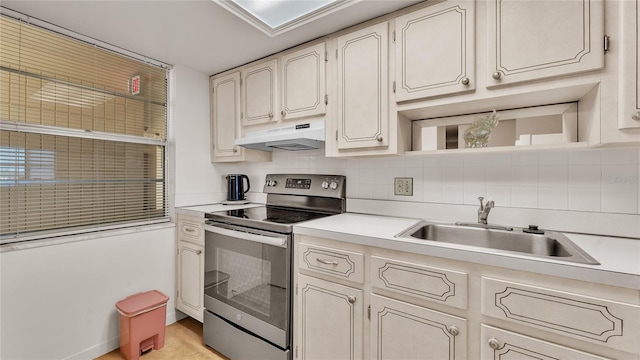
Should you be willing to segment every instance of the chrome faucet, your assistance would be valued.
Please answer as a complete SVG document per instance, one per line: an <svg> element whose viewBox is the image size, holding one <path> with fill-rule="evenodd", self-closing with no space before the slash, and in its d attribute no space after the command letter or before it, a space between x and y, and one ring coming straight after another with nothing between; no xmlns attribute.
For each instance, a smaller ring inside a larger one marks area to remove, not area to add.
<svg viewBox="0 0 640 360"><path fill-rule="evenodd" d="M483 204L484 197L477 197L480 202L480 206L478 210L478 223L483 224L487 224L488 214L489 216L490 211L494 206L494 201L487 201L486 204Z"/></svg>

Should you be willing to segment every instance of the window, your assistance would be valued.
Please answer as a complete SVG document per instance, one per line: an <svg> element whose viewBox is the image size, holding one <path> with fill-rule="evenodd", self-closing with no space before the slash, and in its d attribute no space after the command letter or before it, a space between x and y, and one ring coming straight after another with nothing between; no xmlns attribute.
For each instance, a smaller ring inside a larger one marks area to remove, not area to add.
<svg viewBox="0 0 640 360"><path fill-rule="evenodd" d="M46 29L32 19L26 22L17 16L3 14L0 19L0 243L5 243L163 221L167 221L166 182L165 175L168 65L124 55L94 44L52 31L49 24Z"/></svg>

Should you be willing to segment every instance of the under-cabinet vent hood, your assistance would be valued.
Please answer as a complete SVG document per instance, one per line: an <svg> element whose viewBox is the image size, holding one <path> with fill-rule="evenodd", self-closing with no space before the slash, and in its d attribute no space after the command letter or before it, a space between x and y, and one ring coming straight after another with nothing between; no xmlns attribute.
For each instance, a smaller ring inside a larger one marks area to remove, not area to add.
<svg viewBox="0 0 640 360"><path fill-rule="evenodd" d="M244 138L235 140L235 144L247 148L266 151L272 151L274 148L293 151L298 150L303 150L318 149L323 145L325 137L325 128L324 121L319 121L302 124L294 125L271 129L252 131L247 132Z"/></svg>

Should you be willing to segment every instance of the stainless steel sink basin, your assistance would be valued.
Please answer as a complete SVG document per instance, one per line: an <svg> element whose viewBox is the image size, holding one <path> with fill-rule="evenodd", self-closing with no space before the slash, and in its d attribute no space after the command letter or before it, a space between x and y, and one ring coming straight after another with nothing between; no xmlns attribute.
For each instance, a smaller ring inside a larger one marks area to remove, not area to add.
<svg viewBox="0 0 640 360"><path fill-rule="evenodd" d="M494 250L499 253L508 252L550 259L596 265L600 264L560 232L545 231L543 235L524 232L522 228L510 228L498 229L494 226L483 226L479 224L457 225L441 224L422 222L398 235L397 237L408 238L477 247Z"/></svg>

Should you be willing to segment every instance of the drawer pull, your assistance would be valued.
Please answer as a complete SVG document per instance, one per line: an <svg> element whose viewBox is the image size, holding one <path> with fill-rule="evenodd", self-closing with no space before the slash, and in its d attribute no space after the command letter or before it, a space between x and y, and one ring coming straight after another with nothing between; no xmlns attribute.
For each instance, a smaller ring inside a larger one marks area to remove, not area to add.
<svg viewBox="0 0 640 360"><path fill-rule="evenodd" d="M493 337L489 339L488 342L489 347L495 350L496 350L500 347L500 343L499 342L496 338Z"/></svg>
<svg viewBox="0 0 640 360"><path fill-rule="evenodd" d="M327 259L316 258L317 262L319 262L326 265L338 265L338 262L334 261L326 260Z"/></svg>
<svg viewBox="0 0 640 360"><path fill-rule="evenodd" d="M355 296L348 296L348 298L347 298L349 303L353 304L357 301L356 300Z"/></svg>
<svg viewBox="0 0 640 360"><path fill-rule="evenodd" d="M455 326L451 325L453 326L449 326L447 329L448 332L455 337L456 336L460 334L459 329Z"/></svg>
<svg viewBox="0 0 640 360"><path fill-rule="evenodd" d="M191 233L193 233L195 230L191 228L185 228L185 231Z"/></svg>

